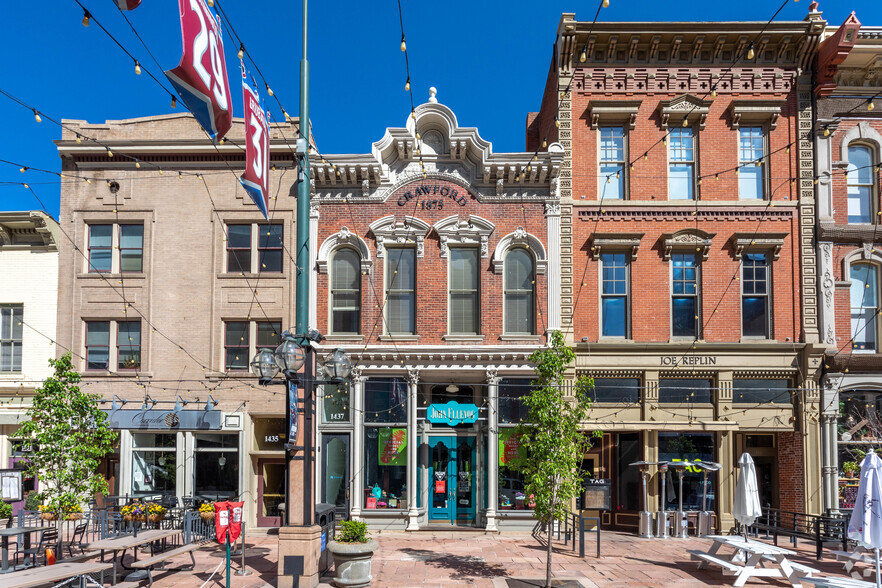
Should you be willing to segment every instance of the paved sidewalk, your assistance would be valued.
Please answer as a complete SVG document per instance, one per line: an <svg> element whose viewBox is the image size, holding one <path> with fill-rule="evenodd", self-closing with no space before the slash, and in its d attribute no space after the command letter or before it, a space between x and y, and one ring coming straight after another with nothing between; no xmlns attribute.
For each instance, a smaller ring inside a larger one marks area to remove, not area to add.
<svg viewBox="0 0 882 588"><path fill-rule="evenodd" d="M373 586L387 588L445 588L455 586L506 588L526 588L540 584L510 585L505 578L544 578L546 548L529 535L419 532L415 533L380 533L373 536L381 545L373 560ZM640 539L632 534L603 532L600 559L594 557L594 549L588 549L583 560L567 548L556 548L552 562L555 578L566 581L568 587L600 587L627 586L660 588L670 586L732 586L732 578L723 576L719 569L697 570L697 564L689 559L688 549L709 549L711 542L705 539L667 540ZM276 586L277 536L248 536L245 565L254 573L248 576L232 575L231 586L235 588L260 588ZM223 565L209 582L210 575L224 559L224 551L218 548L197 551L195 571L171 572L156 571L154 584L156 588L199 588L207 581L205 588L224 587ZM794 560L833 575L843 576L843 567L827 553L820 563L815 559L813 545L803 541ZM780 580L758 578L747 585L785 588L790 585ZM171 561L170 568L190 562L187 556ZM321 588L331 587L330 578L323 578ZM240 556L233 561L233 572L239 569ZM789 542L782 538L779 545L790 548Z"/></svg>

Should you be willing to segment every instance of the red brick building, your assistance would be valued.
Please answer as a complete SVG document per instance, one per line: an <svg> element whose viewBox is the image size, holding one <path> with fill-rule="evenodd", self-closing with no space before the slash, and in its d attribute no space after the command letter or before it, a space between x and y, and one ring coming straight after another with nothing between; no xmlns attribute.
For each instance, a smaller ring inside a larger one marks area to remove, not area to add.
<svg viewBox="0 0 882 588"><path fill-rule="evenodd" d="M856 473L845 472L844 463L860 461L865 450L882 439L878 418L882 388L882 358L879 339L880 327L880 276L882 272L882 233L880 229L880 154L882 150L882 70L882 28L863 26L853 12L841 26L827 28L818 51L816 78L817 121L815 127L817 219L817 243L821 291L820 299L822 343L826 346L823 409L823 425L827 432L824 450L824 487L830 508L852 508L857 484Z"/></svg>
<svg viewBox="0 0 882 588"><path fill-rule="evenodd" d="M726 529L730 524L735 461L746 450L756 461L763 505L802 512L818 508L817 370L820 366L813 233L811 79L808 73L823 23L817 11L800 22L774 22L761 31L761 23L592 23L575 21L572 14L563 14L541 110L527 120L527 144L539 147L555 139L565 147L562 169L562 324L577 349L576 373L595 377L596 399L590 426L605 431L591 463L596 477L611 479L614 509L603 516L612 526L636 526L638 510L658 510L663 475L655 473L648 501L641 495L635 461L703 460L724 465L710 489L711 504ZM665 509L701 510L701 474L688 470L682 496L666 495Z"/></svg>
<svg viewBox="0 0 882 588"><path fill-rule="evenodd" d="M322 348L345 348L355 365L350 398L341 390L326 390L319 406L320 498L379 528L413 529L454 524L487 528L532 528L533 522L520 474L507 466L513 431L523 412L516 398L526 391L534 373L527 357L544 342L547 330L560 328L559 270L560 264L558 176L563 154L558 144L541 153L496 153L474 128L460 127L452 110L436 102L433 89L428 103L418 106L404 128L389 128L365 155L326 155L314 164L313 231L316 255L314 324L327 338Z"/></svg>

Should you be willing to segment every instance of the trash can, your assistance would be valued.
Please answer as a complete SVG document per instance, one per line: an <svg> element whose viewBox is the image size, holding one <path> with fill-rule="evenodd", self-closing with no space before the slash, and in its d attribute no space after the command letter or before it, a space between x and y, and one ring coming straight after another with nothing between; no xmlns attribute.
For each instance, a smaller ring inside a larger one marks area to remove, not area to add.
<svg viewBox="0 0 882 588"><path fill-rule="evenodd" d="M336 521L335 520L335 505L327 503L320 503L316 505L315 514L315 523L321 527L321 545L319 561L319 573L324 572L330 569L332 561L331 554L327 549L327 542L333 540L335 532Z"/></svg>

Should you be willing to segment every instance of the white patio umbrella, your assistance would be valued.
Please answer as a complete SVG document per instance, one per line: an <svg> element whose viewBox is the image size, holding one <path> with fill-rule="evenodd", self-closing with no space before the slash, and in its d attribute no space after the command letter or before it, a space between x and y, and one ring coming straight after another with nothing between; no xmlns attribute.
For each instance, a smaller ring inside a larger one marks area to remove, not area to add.
<svg viewBox="0 0 882 588"><path fill-rule="evenodd" d="M859 486L847 532L848 538L855 540L859 545L874 550L876 557L876 586L880 588L880 548L882 548L882 495L882 461L874 451L869 451L861 463L861 472Z"/></svg>
<svg viewBox="0 0 882 588"><path fill-rule="evenodd" d="M747 529L762 514L757 481L755 466L751 456L744 452L738 462L741 471L736 482L733 510L733 516L742 526L744 530L745 540L747 540Z"/></svg>

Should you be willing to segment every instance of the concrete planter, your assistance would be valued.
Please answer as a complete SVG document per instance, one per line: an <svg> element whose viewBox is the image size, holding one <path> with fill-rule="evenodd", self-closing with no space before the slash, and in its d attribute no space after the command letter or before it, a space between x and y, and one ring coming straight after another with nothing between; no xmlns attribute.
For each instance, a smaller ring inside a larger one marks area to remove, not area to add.
<svg viewBox="0 0 882 588"><path fill-rule="evenodd" d="M332 553L334 561L334 584L341 588L359 588L367 586L371 583L371 560L373 553L379 546L376 541L371 540L365 543L341 543L331 540L327 545L327 549Z"/></svg>

